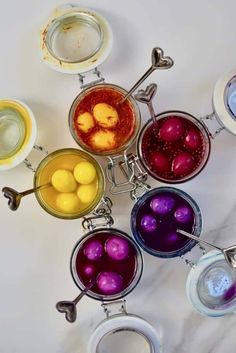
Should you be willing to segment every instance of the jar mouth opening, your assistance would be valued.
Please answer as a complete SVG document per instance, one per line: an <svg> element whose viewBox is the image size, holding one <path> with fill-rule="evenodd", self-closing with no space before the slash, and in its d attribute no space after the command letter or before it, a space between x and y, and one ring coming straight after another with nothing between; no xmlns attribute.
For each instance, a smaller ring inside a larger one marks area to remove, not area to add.
<svg viewBox="0 0 236 353"><path fill-rule="evenodd" d="M15 155L20 149L24 142L26 131L24 121L20 114L14 110L9 108L5 108L0 110L0 159L7 159Z"/></svg>
<svg viewBox="0 0 236 353"><path fill-rule="evenodd" d="M140 209L143 205L147 199L154 196L169 193L175 194L179 196L188 203L191 207L194 213L195 223L193 229L193 234L199 237L201 232L202 226L202 218L200 210L196 202L186 193L181 190L171 187L159 187L161 188L156 188L149 191L140 198L136 203L131 212L131 227L133 235L135 239L142 249L151 255L156 257L165 258L169 258L181 256L185 254L191 250L197 243L194 239L188 239L188 241L181 247L175 250L171 251L163 251L157 250L145 244L137 226L137 216Z"/></svg>
<svg viewBox="0 0 236 353"><path fill-rule="evenodd" d="M72 277L77 287L82 291L86 287L80 278L76 268L76 264L78 252L86 241L100 234L110 234L119 236L122 238L126 239L135 251L135 261L136 261L134 273L130 283L124 289L119 292L115 294L100 294L90 290L85 294L92 298L101 301L111 301L123 298L135 288L139 282L142 274L143 268L143 261L141 252L139 248L132 238L122 231L114 228L99 228L99 230L95 230L91 231L82 237L76 244L72 252L70 263L70 268Z"/></svg>
<svg viewBox="0 0 236 353"><path fill-rule="evenodd" d="M126 99L132 111L134 118L134 125L132 134L130 135L128 139L115 148L104 150L97 151L97 150L84 143L78 135L74 126L74 120L76 109L82 99L94 91L104 90L102 89L112 90L115 92L119 92L123 97L126 95L127 91L118 85L106 83L102 83L95 85L86 89L79 94L74 100L71 106L69 113L69 118L68 120L69 124L69 128L72 136L76 142L80 147L86 151L95 155L102 156L113 156L118 155L123 152L131 146L135 140L139 132L141 118L139 109L135 99L131 96Z"/></svg>
<svg viewBox="0 0 236 353"><path fill-rule="evenodd" d="M222 260L218 260L206 267L200 275L197 282L197 290L198 296L202 304L209 309L214 310L223 310L227 309L236 305L236 276L233 269L226 263L225 259L220 259Z"/></svg>
<svg viewBox="0 0 236 353"><path fill-rule="evenodd" d="M66 63L81 63L93 57L101 48L103 41L103 32L99 23L95 17L84 12L74 12L65 14L52 21L47 30L45 40L45 44L50 54L59 61Z"/></svg>
<svg viewBox="0 0 236 353"><path fill-rule="evenodd" d="M144 125L139 134L137 144L137 150L140 161L147 173L151 176L156 180L169 184L176 184L185 182L192 179L201 172L206 165L208 161L210 155L211 149L211 141L208 132L205 127L200 120L186 112L182 111L172 110L174 111L166 111L156 115L157 122L171 115L184 119L188 120L195 125L196 129L200 131L203 136L205 149L203 157L200 163L193 171L182 177L174 179L166 178L163 177L153 170L148 164L144 157L143 148L142 150L143 140L144 136L147 131L153 124L153 120L149 119L145 125Z"/></svg>
<svg viewBox="0 0 236 353"><path fill-rule="evenodd" d="M79 210L74 212L66 213L58 209L54 203L50 199L46 194L47 190L51 192L56 192L52 186L38 191L35 194L37 200L41 207L48 213L55 217L63 219L75 219L80 218L88 214L93 210L94 210L101 200L104 194L105 186L105 177L102 169L98 162L91 156L87 153L83 151L77 149L69 148L64 148L66 149L57 150L53 152L48 155L41 161L36 170L34 177L34 187L51 183L51 174L58 169L70 169L66 166L67 164L68 156L73 156L73 158L79 158L89 162L95 167L97 174L97 178L98 188L96 196L94 200L86 206ZM59 167L55 167L54 163L57 163L57 158L63 158L64 160L63 164L66 168ZM57 198L53 193L52 197ZM79 161L75 163L76 165Z"/></svg>

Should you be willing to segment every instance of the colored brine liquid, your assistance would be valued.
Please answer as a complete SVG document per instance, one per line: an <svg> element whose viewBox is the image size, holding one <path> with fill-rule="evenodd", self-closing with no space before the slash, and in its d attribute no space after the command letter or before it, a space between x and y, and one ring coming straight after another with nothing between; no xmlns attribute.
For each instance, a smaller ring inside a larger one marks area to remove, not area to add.
<svg viewBox="0 0 236 353"><path fill-rule="evenodd" d="M128 142L133 135L135 130L135 114L129 101L127 99L124 103L119 104L124 96L121 93L111 88L99 88L90 92L81 99L76 108L73 120L73 128L79 140L91 151L96 153L114 151L120 148Z"/></svg>
<svg viewBox="0 0 236 353"><path fill-rule="evenodd" d="M181 229L192 234L195 224L195 217L194 210L188 202L179 195L167 192L156 193L156 196L151 196L145 200L145 202L139 207L136 218L136 228L140 240L146 248L153 249L154 251L165 252L172 252L183 248L191 240L188 238L176 232L177 229Z"/></svg>
<svg viewBox="0 0 236 353"><path fill-rule="evenodd" d="M129 286L133 280L136 272L137 266L136 251L133 245L126 238L121 235L115 235L111 233L104 233L96 234L83 243L77 254L76 261L76 271L80 280L84 286L87 286L89 282L97 277L95 285L91 289L92 292L103 295L113 295L121 292Z"/></svg>
<svg viewBox="0 0 236 353"><path fill-rule="evenodd" d="M65 154L60 154L49 160L47 164L41 170L38 177L38 185L45 185L51 182L51 186L44 189L40 190L40 194L49 209L62 213L66 216L79 214L88 208L95 200L99 192L98 179L98 174L95 166L91 162L77 154L69 153L63 153Z"/></svg>
<svg viewBox="0 0 236 353"><path fill-rule="evenodd" d="M143 162L150 171L150 174L155 178L159 178L165 181L177 181L192 175L198 172L207 160L206 156L209 151L206 147L207 141L202 132L196 124L181 116L171 115L157 120L157 125L151 124L144 133L141 144L141 149Z"/></svg>

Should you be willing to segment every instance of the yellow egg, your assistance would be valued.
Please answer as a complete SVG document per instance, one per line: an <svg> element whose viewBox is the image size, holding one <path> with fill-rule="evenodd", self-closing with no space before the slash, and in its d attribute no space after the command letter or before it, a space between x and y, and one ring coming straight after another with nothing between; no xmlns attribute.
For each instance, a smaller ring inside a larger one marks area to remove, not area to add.
<svg viewBox="0 0 236 353"><path fill-rule="evenodd" d="M80 201L83 203L89 204L93 202L96 196L97 192L97 187L96 183L92 183L94 184L82 185L80 185L77 190L77 195Z"/></svg>
<svg viewBox="0 0 236 353"><path fill-rule="evenodd" d="M89 162L81 162L77 164L74 169L74 176L77 182L81 184L90 184L95 179L96 175L96 170L94 166Z"/></svg>
<svg viewBox="0 0 236 353"><path fill-rule="evenodd" d="M93 109L93 114L99 125L106 128L110 128L115 126L118 122L119 119L118 114L115 108L108 104L104 103L99 103L95 105Z"/></svg>
<svg viewBox="0 0 236 353"><path fill-rule="evenodd" d="M91 140L92 145L97 149L101 150L110 150L114 148L115 146L115 135L113 132L109 131L98 131L92 135Z"/></svg>
<svg viewBox="0 0 236 353"><path fill-rule="evenodd" d="M57 191L62 192L72 192L76 190L77 186L77 184L73 175L72 172L64 169L57 169L53 174L51 178L51 182L53 186Z"/></svg>
<svg viewBox="0 0 236 353"><path fill-rule="evenodd" d="M80 130L86 133L94 126L94 121L93 116L88 112L84 112L86 113L83 113L77 117L77 123Z"/></svg>
<svg viewBox="0 0 236 353"><path fill-rule="evenodd" d="M79 210L79 200L75 193L59 193L56 199L56 205L60 211L67 213L73 213Z"/></svg>

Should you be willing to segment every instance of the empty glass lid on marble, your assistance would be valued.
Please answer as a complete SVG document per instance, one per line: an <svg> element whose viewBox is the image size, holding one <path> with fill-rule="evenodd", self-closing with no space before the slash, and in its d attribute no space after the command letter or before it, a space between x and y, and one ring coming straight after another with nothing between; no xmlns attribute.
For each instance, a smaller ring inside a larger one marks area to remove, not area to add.
<svg viewBox="0 0 236 353"><path fill-rule="evenodd" d="M121 304L121 313L109 316L109 313L106 319L100 323L92 334L89 342L88 351L90 353L128 353L132 352L145 353L160 353L161 350L159 338L155 330L152 325L140 317L126 312L124 304ZM109 305L105 305L105 312L110 310Z"/></svg>
<svg viewBox="0 0 236 353"><path fill-rule="evenodd" d="M23 103L17 100L8 99L0 100L0 171L10 169L21 163L28 155L31 151L34 145L36 137L36 124L34 116L31 110Z"/></svg>
<svg viewBox="0 0 236 353"><path fill-rule="evenodd" d="M216 250L212 250L199 259L195 266L192 267L188 275L186 287L187 295L190 302L197 311L204 315L213 317L217 316L221 316L235 312L236 312L236 273L235 268L230 267L225 260L224 255L220 252Z"/></svg>
<svg viewBox="0 0 236 353"><path fill-rule="evenodd" d="M178 189L170 187L160 187L151 190L142 195L135 204L131 213L131 228L135 239L143 250L154 256L164 258L169 258L183 255L192 249L196 245L196 241L188 238L178 233L176 229L182 229L199 237L201 232L202 224L202 218L200 210L195 201L186 193Z"/></svg>
<svg viewBox="0 0 236 353"><path fill-rule="evenodd" d="M102 63L107 57L111 50L113 39L112 31L108 22L103 16L94 11L73 6L68 5L57 8L42 29L40 36L40 47L43 60L55 70L71 74L82 73L93 69Z"/></svg>

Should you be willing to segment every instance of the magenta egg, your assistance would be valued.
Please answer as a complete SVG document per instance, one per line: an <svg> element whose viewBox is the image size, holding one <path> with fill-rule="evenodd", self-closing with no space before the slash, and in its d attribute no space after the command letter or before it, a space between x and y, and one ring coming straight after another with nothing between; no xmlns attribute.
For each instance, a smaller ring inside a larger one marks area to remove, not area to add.
<svg viewBox="0 0 236 353"><path fill-rule="evenodd" d="M161 152L154 152L152 156L152 162L155 169L156 170L161 173L167 172L170 171L170 163L168 157L165 153Z"/></svg>
<svg viewBox="0 0 236 353"><path fill-rule="evenodd" d="M84 254L87 258L88 259L94 261L99 260L103 255L103 246L101 242L97 240L92 240L88 241L84 248Z"/></svg>
<svg viewBox="0 0 236 353"><path fill-rule="evenodd" d="M160 129L160 137L163 141L168 142L173 142L178 140L183 136L185 131L184 129L184 125L180 118L176 117L169 117L163 124L161 128Z"/></svg>
<svg viewBox="0 0 236 353"><path fill-rule="evenodd" d="M178 243L180 237L178 233L174 231L171 232L166 235L166 239L165 240L168 245L173 245L177 243Z"/></svg>
<svg viewBox="0 0 236 353"><path fill-rule="evenodd" d="M156 230L157 228L157 222L155 218L151 215L146 215L142 217L141 222L141 227L142 227L144 231L148 232L152 232Z"/></svg>
<svg viewBox="0 0 236 353"><path fill-rule="evenodd" d="M180 175L187 174L193 171L195 163L194 164L194 160L191 154L187 152L184 152L179 154L173 159L172 166L172 170L176 175Z"/></svg>
<svg viewBox="0 0 236 353"><path fill-rule="evenodd" d="M166 195L160 195L153 198L150 203L150 206L153 211L154 212L163 215L168 213L171 212L174 207L175 203L174 199L170 196Z"/></svg>
<svg viewBox="0 0 236 353"><path fill-rule="evenodd" d="M94 276L96 271L95 267L91 264L85 264L83 268L83 271L85 275L89 277Z"/></svg>
<svg viewBox="0 0 236 353"><path fill-rule="evenodd" d="M201 140L200 133L195 129L191 129L189 130L188 131L186 137L185 135L184 143L185 147L186 147L192 150L195 150L201 146Z"/></svg>
<svg viewBox="0 0 236 353"><path fill-rule="evenodd" d="M129 254L129 245L127 240L123 238L116 236L112 236L108 238L105 244L105 250L111 259L118 260L118 261L123 260L127 258Z"/></svg>
<svg viewBox="0 0 236 353"><path fill-rule="evenodd" d="M102 294L110 295L118 293L122 290L123 283L123 279L122 276L115 272L101 272L98 277L97 281L97 285Z"/></svg>
<svg viewBox="0 0 236 353"><path fill-rule="evenodd" d="M174 216L177 222L181 223L185 223L189 222L192 218L192 211L189 207L185 206L181 206L177 208L174 214Z"/></svg>

